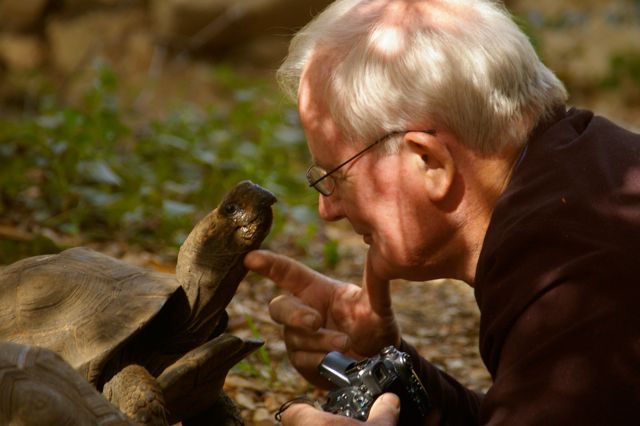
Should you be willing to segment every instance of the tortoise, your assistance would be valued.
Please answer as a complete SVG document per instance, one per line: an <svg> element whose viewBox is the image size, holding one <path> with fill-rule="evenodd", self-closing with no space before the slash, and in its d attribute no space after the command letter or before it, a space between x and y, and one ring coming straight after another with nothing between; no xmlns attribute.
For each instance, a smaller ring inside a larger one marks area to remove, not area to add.
<svg viewBox="0 0 640 426"><path fill-rule="evenodd" d="M37 256L21 260L0 270L0 340L48 348L59 355L101 392L112 379L114 392L107 396L118 406L127 402L117 396L128 394L121 386L143 380L146 374L156 379L163 393L168 423L181 421L186 425L191 417L204 418L209 409L219 424L221 415L216 412L216 403L225 398L221 391L224 380L230 368L261 345L260 341L224 334L228 318L225 309L247 271L243 264L244 255L259 246L268 233L272 222L271 205L277 200L270 192L248 180L236 185L223 199L218 206L196 225L179 250L175 275L144 269L82 247L69 249L54 255ZM120 380L119 374L141 375L139 380ZM124 369L131 365L142 366L133 372Z"/></svg>
<svg viewBox="0 0 640 426"><path fill-rule="evenodd" d="M87 381L57 354L45 348L23 345L10 342L0 342L0 425L72 425L133 426L134 422L112 405Z"/></svg>

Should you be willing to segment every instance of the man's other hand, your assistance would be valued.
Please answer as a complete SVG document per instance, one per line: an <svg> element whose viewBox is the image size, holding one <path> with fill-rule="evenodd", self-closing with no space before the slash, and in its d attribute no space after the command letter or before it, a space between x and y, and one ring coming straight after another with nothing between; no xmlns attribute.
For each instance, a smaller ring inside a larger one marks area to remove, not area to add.
<svg viewBox="0 0 640 426"><path fill-rule="evenodd" d="M377 398L371 408L368 419L365 423L343 416L336 415L321 411L307 404L293 404L282 413L282 424L285 426L308 425L321 426L325 425L330 426L349 426L353 425L388 426L393 426L397 424L400 410L400 402L398 397L394 394L390 393L386 393Z"/></svg>

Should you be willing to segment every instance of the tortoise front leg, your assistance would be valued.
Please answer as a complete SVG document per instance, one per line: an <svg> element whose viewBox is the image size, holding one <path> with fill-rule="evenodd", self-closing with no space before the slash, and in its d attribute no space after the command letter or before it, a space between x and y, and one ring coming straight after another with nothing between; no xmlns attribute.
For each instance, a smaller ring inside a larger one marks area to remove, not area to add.
<svg viewBox="0 0 640 426"><path fill-rule="evenodd" d="M112 377L103 387L103 396L138 424L153 426L163 426L168 425L165 409L165 404L161 388L156 379L143 367L139 365L129 365Z"/></svg>
<svg viewBox="0 0 640 426"><path fill-rule="evenodd" d="M228 372L233 366L261 346L264 342L255 340L245 340L229 334L222 334L189 352L165 369L158 377L158 382L161 387L165 398L169 421L173 423L191 418L196 414L207 412L216 405Z"/></svg>

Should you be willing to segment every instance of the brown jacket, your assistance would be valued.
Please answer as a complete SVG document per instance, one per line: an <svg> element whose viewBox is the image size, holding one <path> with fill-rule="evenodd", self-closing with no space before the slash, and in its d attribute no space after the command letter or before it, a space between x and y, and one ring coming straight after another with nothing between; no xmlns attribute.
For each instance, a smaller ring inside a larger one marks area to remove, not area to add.
<svg viewBox="0 0 640 426"><path fill-rule="evenodd" d="M485 396L472 392L421 358L416 368L433 400L432 424L540 425L640 425L640 135L629 132L588 111L572 109L560 111L554 120L534 132L507 188L498 200L483 245L476 274L475 293L481 314L480 352L494 382ZM403 343L401 348L418 357L414 349Z"/></svg>

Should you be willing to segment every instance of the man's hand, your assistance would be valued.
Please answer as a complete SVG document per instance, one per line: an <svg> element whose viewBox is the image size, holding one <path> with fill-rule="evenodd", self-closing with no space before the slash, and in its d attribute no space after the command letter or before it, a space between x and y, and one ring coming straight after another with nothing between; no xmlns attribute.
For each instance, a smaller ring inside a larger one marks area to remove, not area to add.
<svg viewBox="0 0 640 426"><path fill-rule="evenodd" d="M319 387L328 387L327 381L319 375L317 368L327 352L337 350L357 358L372 356L388 345L398 345L400 341L399 329L392 310L388 281L378 280L366 264L362 287L338 281L325 276L290 258L263 250L247 253L244 264L247 268L271 279L281 288L291 293L273 298L269 306L271 316L274 321L284 326L284 338L292 365L309 381Z"/></svg>
<svg viewBox="0 0 640 426"><path fill-rule="evenodd" d="M323 426L321 425L342 426L368 425L373 426L393 426L397 424L399 416L400 406L400 402L398 397L391 393L386 393L377 398L371 408L367 421L364 423L349 418L320 411L307 404L293 404L282 413L282 424L285 426L306 425Z"/></svg>

